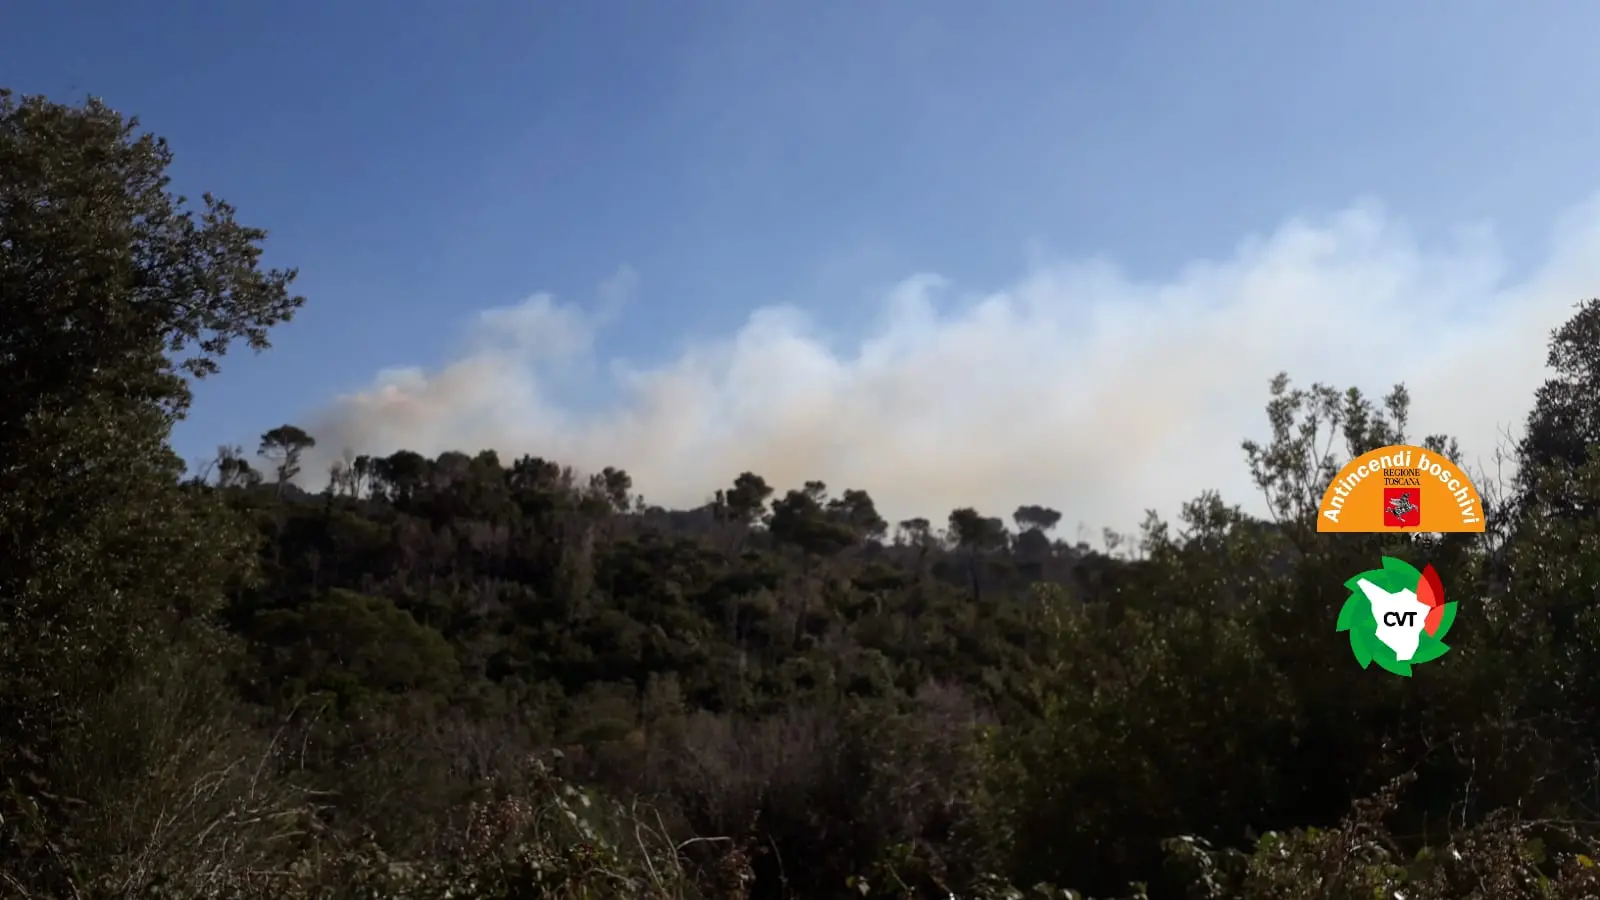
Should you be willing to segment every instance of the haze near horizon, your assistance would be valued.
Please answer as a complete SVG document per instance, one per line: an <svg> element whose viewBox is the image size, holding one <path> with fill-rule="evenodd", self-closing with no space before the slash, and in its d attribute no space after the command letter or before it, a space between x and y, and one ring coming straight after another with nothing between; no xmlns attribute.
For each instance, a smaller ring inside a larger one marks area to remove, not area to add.
<svg viewBox="0 0 1600 900"><path fill-rule="evenodd" d="M1457 435L1466 467L1485 465L1504 432L1519 427L1542 375L1546 335L1595 289L1600 217L1590 161L1600 128L1579 112L1600 82L1583 60L1600 11L1548 3L1254 4L1202 10L1178 2L1102 10L1029 1L986 9L955 2L859 4L465 4L449 11L404 0L382 18L298 0L269 8L18 4L0 38L0 83L57 97L96 93L173 141L179 190L217 192L270 232L269 263L298 266L308 307L263 356L232 356L176 436L191 461L290 421L319 438L310 481L343 449L533 453L587 469L623 466L652 503L692 507L748 469L785 490L809 479L868 490L891 520L972 505L993 516L1031 502L1063 510L1063 530L1134 527L1147 507L1168 515L1204 489L1259 510L1238 443L1264 433L1268 381L1276 373L1380 394L1402 380L1413 392L1413 432Z"/></svg>

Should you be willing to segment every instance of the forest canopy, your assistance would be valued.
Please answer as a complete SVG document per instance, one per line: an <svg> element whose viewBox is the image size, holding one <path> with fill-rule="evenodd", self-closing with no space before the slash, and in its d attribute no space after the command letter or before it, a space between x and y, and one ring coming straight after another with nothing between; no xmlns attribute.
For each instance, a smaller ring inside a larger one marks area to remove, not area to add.
<svg viewBox="0 0 1600 900"><path fill-rule="evenodd" d="M290 423L265 423L256 448L228 447L187 477L170 444L195 380L213 374L239 343L259 351L302 304L291 271L262 268L265 234L209 194L196 206L169 191L167 145L97 100L74 106L0 93L0 633L0 886L16 897L621 897L1580 898L1600 895L1596 824L1600 819L1600 626L1592 612L1600 579L1600 301L1584 301L1549 341L1548 373L1508 459L1514 475L1478 474L1489 528L1481 535L1318 534L1316 504L1343 462L1383 445L1413 442L1455 459L1450 437L1409 435L1409 395L1270 379L1264 428L1240 454L1270 511L1262 518L1211 492L1099 550L1055 535L1062 513L1042 504L886 522L865 485L774 489L758 472L737 473L700 509L664 510L639 497L627 472L466 447L438 454L345 455L317 494L293 486L316 435ZM1435 568L1460 610L1448 653L1405 679L1356 665L1334 624L1350 578L1388 555Z"/></svg>

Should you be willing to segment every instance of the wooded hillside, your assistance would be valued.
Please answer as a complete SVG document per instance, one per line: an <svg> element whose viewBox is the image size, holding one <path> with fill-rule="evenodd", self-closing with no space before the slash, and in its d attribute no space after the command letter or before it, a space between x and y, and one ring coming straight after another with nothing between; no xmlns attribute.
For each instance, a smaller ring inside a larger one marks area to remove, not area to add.
<svg viewBox="0 0 1600 900"><path fill-rule="evenodd" d="M639 495L626 472L465 447L442 455L346 456L320 494L293 486L314 433L269 422L257 448L225 448L198 476L186 476L168 441L195 379L214 373L231 345L266 348L268 332L299 308L291 273L260 268L264 235L209 195L195 213L166 188L166 146L99 103L70 106L0 93L0 865L0 894L19 897L506 898L1046 897L1269 898L1600 897L1600 618L1600 300L1583 303L1550 341L1550 371L1503 473L1480 473L1490 526L1484 535L1317 535L1314 505L1342 461L1378 446L1411 441L1456 456L1449 437L1408 434L1409 397L1271 380L1263 428L1240 452L1273 512L1260 520L1213 494L1098 549L1057 537L1056 497L1011 511L956 509L944 520L884 521L864 484L775 489L757 473L738 473L701 509L663 510ZM1447 654L1405 678L1357 665L1335 623L1351 577L1387 555L1436 568L1459 611Z"/></svg>

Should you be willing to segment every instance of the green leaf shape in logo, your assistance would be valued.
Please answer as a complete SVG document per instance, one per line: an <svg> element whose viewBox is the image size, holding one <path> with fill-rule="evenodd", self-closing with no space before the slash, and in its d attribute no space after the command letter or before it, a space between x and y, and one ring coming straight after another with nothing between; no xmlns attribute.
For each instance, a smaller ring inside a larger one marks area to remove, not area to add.
<svg viewBox="0 0 1600 900"><path fill-rule="evenodd" d="M1420 641L1418 649L1409 662L1414 665L1432 661L1447 653L1450 648L1442 642L1435 639Z"/></svg>
<svg viewBox="0 0 1600 900"><path fill-rule="evenodd" d="M1352 652L1363 669L1368 668L1374 659L1373 646L1375 642L1361 627L1350 630L1350 639Z"/></svg>
<svg viewBox="0 0 1600 900"><path fill-rule="evenodd" d="M1442 606L1441 621L1435 633L1431 635L1423 632L1423 638L1441 641L1447 635L1455 619L1457 603L1453 602L1447 602Z"/></svg>
<svg viewBox="0 0 1600 900"><path fill-rule="evenodd" d="M1364 670L1374 662L1387 671L1403 677L1411 677L1413 665L1433 661L1451 650L1443 641L1455 619L1456 603L1443 603L1438 627L1432 635L1425 630L1420 631L1418 648L1410 660L1400 661L1389 646L1376 638L1377 623L1372 613L1370 602L1358 587L1363 580L1391 593L1406 590L1416 591L1424 576L1416 568L1398 558L1382 557L1382 568L1362 572L1346 581L1345 585L1352 593L1341 608L1336 627L1337 632L1348 632L1352 653Z"/></svg>

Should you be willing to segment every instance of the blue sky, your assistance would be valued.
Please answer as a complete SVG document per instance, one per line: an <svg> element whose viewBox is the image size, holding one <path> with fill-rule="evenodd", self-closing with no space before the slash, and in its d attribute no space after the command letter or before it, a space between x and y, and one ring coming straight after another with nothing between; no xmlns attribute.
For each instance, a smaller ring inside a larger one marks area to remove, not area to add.
<svg viewBox="0 0 1600 900"><path fill-rule="evenodd" d="M1246 491L1236 445L1258 422L1266 381L1281 363L1302 379L1358 380L1372 392L1399 378L1436 384L1436 419L1480 445L1519 414L1538 375L1538 336L1588 290L1587 231L1600 139L1600 76L1589 62L1600 6L1549 2L954 2L477 2L79 3L14 0L0 16L0 85L65 98L96 93L173 141L179 189L220 193L270 232L270 261L299 267L308 305L265 355L232 357L175 438L190 459L287 421L317 424L325 449L478 448L547 453L584 466L627 463L649 495L690 503L749 466L785 482L815 476L886 492L893 510L939 516L954 503L1050 502L1097 525L1215 487ZM1471 389L1430 369L1374 360L1359 344L1313 353L1349 314L1411 330L1448 328L1455 359L1495 346L1514 315L1535 344L1492 414L1449 398ZM1162 346L1211 334L1206 374L1155 369L1174 355ZM1106 475L1109 456L1173 474L1170 481ZM1224 345L1249 331L1250 352Z"/></svg>

